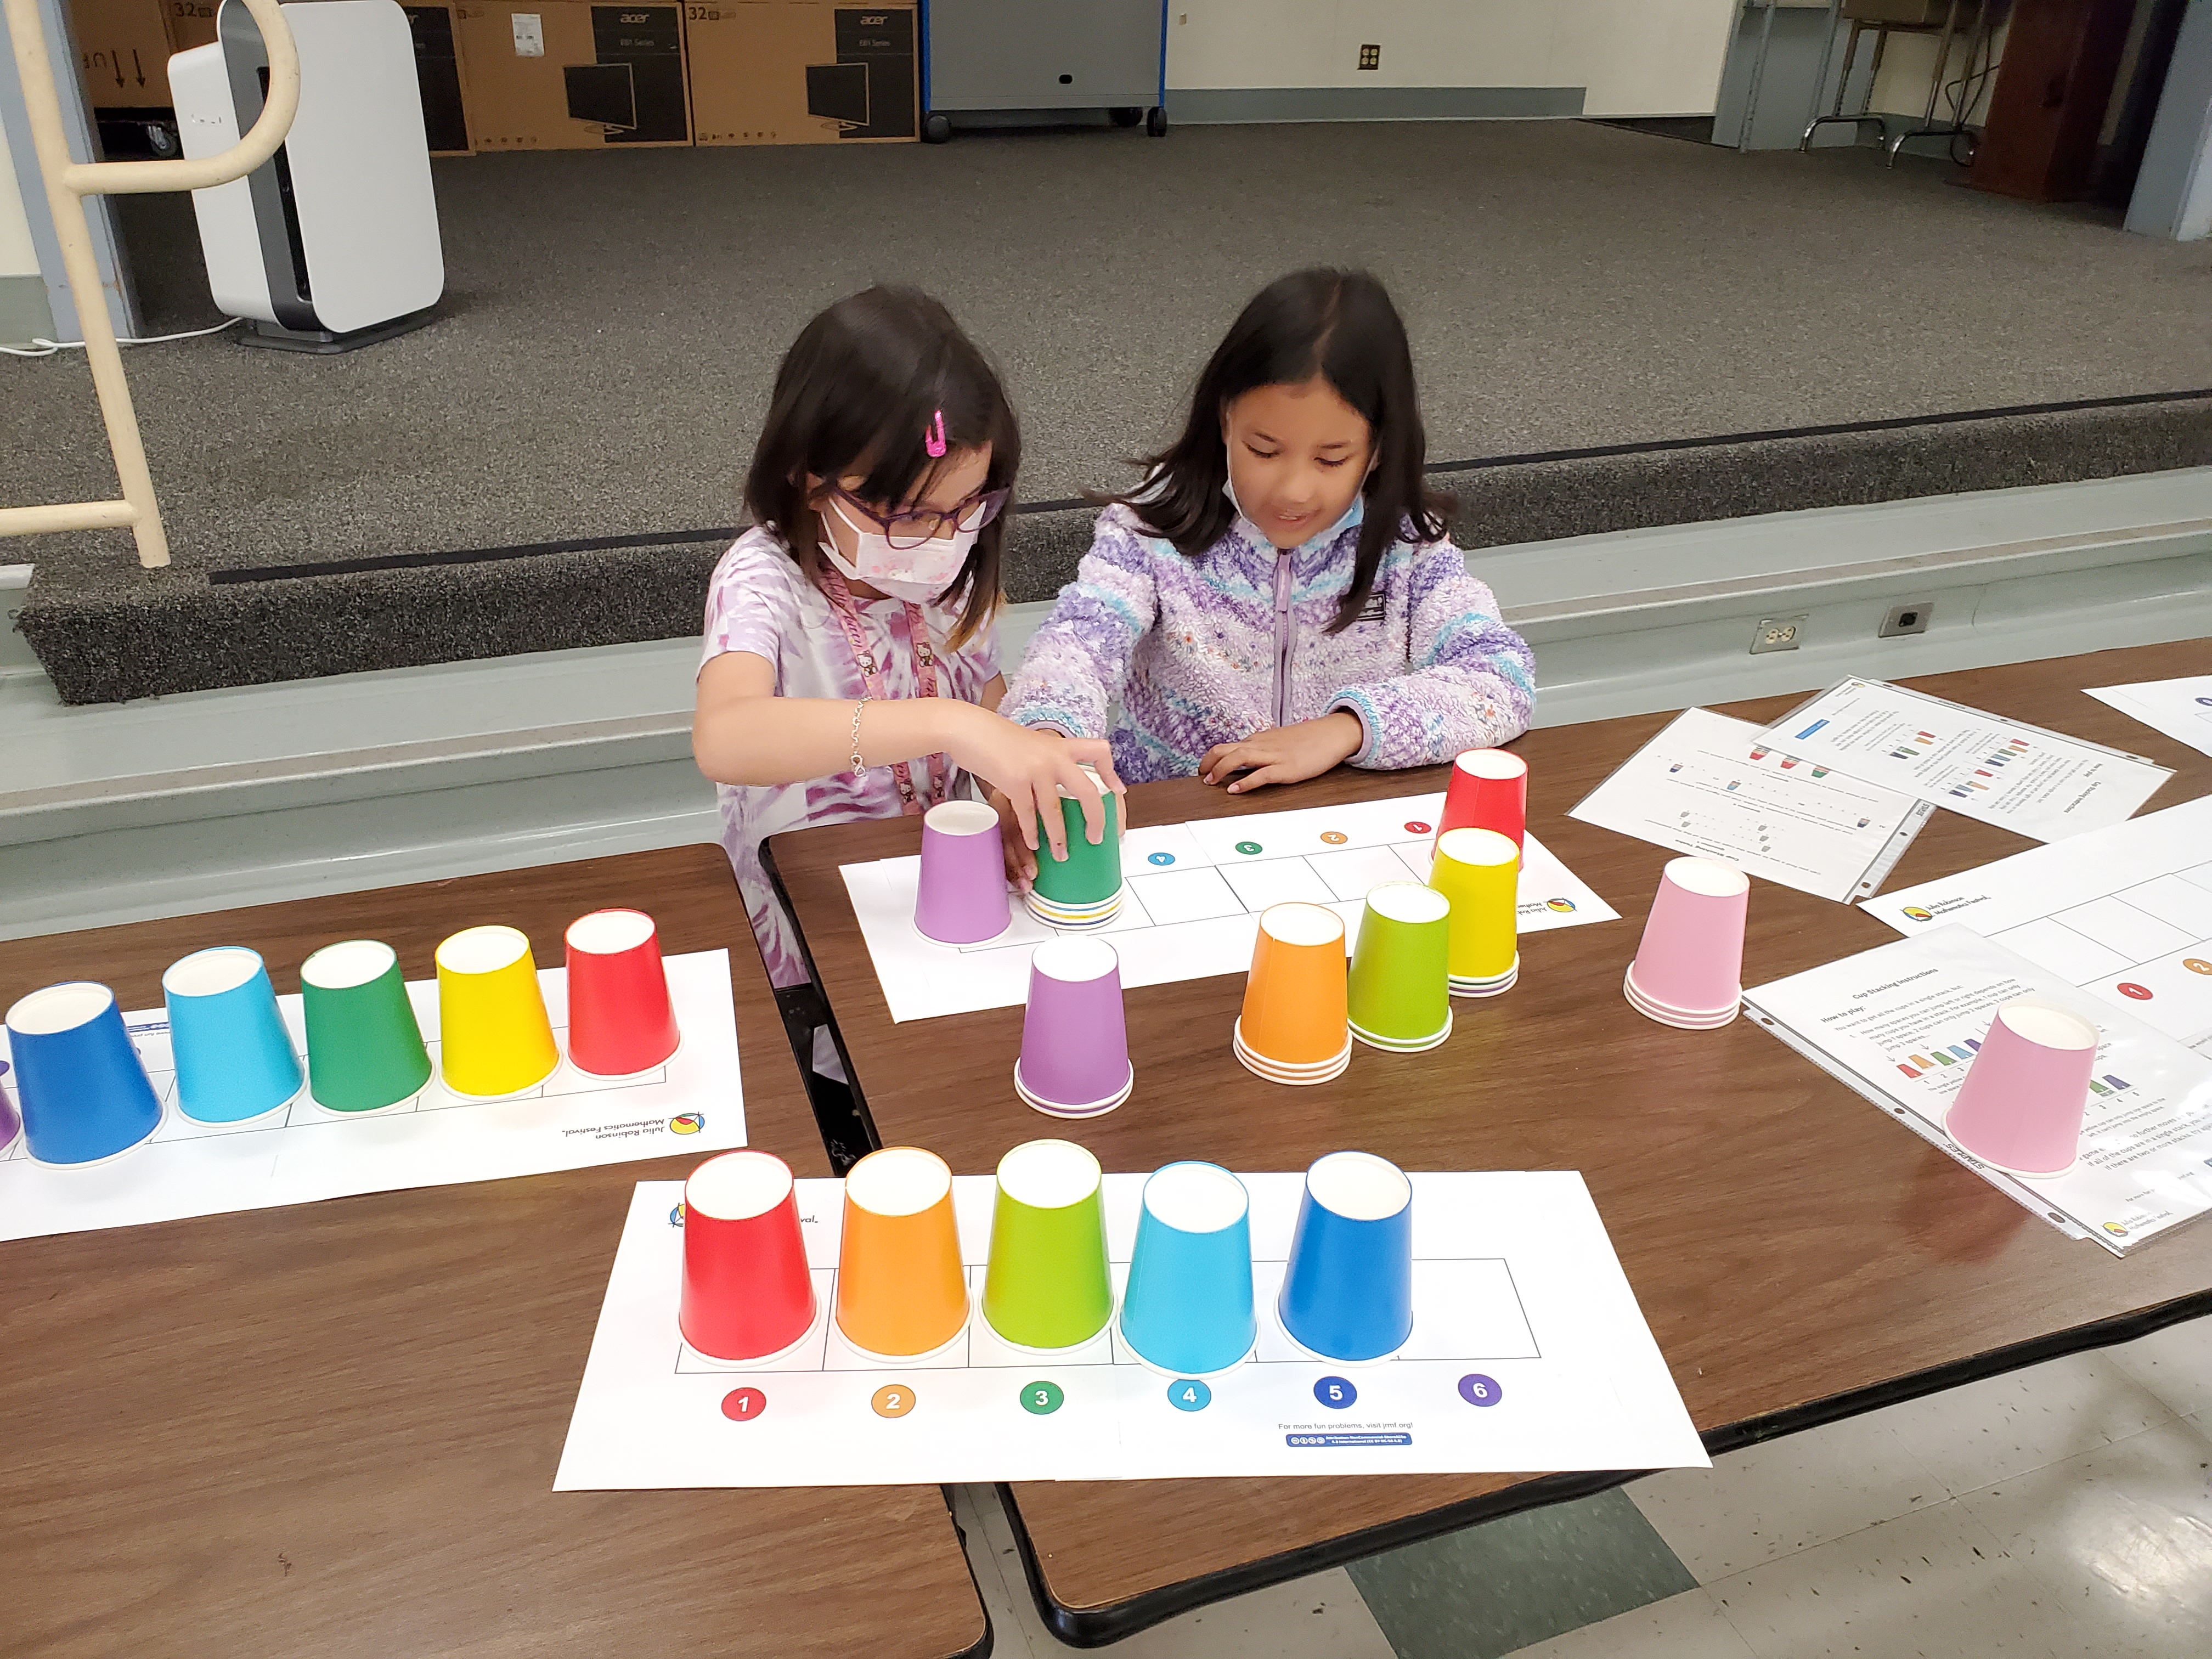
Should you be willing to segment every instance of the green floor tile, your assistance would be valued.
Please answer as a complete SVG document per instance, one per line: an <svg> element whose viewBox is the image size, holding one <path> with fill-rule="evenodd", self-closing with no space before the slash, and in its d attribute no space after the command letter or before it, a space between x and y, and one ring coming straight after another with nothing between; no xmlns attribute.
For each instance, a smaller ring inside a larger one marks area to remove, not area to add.
<svg viewBox="0 0 2212 1659"><path fill-rule="evenodd" d="M1495 1659L1532 1644L1693 1588L1696 1581L1620 1489L1580 1500L1506 1517L1352 1564L1349 1572L1400 1659Z"/></svg>

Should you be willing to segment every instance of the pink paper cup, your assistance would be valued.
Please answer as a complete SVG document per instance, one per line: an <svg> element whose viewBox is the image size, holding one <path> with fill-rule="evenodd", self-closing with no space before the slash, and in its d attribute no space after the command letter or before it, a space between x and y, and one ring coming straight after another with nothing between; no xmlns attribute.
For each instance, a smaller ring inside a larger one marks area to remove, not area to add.
<svg viewBox="0 0 2212 1659"><path fill-rule="evenodd" d="M1086 1117L1102 1115L1122 1104L1133 1090L1133 1073L1128 1052L1117 955L1103 939L1063 934L1038 945L1033 953L1021 1051L1013 1075L1016 1091L1033 1109L1058 1117Z"/></svg>
<svg viewBox="0 0 2212 1659"><path fill-rule="evenodd" d="M1997 1007L1985 1038L1946 1113L1945 1128L1957 1145L1981 1161L2012 1175L2045 1178L2064 1174L2075 1164L2100 1037L2097 1025L2081 1016L2035 999L2010 1001Z"/></svg>
<svg viewBox="0 0 2212 1659"><path fill-rule="evenodd" d="M1749 881L1743 871L1717 860L1685 857L1670 860L1665 867L1634 961L1627 971L1626 991L1632 1006L1658 1022L1698 1030L1724 1024L1734 1018L1741 997L1741 976Z"/></svg>
<svg viewBox="0 0 2212 1659"><path fill-rule="evenodd" d="M996 938L1006 931L1011 920L1000 822L994 809L978 801L947 801L930 809L923 819L920 874L914 925L926 938L947 945L976 945Z"/></svg>

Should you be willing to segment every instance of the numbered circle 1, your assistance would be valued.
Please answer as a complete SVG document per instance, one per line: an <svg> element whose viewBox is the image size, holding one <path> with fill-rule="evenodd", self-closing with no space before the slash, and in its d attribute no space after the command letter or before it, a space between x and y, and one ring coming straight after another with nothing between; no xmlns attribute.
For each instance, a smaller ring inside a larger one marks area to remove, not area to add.
<svg viewBox="0 0 2212 1659"><path fill-rule="evenodd" d="M1343 1377L1330 1376L1321 1377L1314 1386L1313 1394L1319 1403L1332 1409L1346 1409L1354 1404L1358 1397L1358 1391L1352 1382Z"/></svg>
<svg viewBox="0 0 2212 1659"><path fill-rule="evenodd" d="M879 1416L889 1419L901 1418L911 1412L916 1402L914 1390L905 1385L886 1385L874 1392L871 1399L871 1408Z"/></svg>
<svg viewBox="0 0 2212 1659"><path fill-rule="evenodd" d="M748 1387L737 1389L726 1395L720 1404L723 1415L734 1421L750 1421L763 1414L767 1402L765 1395L757 1389Z"/></svg>
<svg viewBox="0 0 2212 1659"><path fill-rule="evenodd" d="M1059 1386L1048 1381L1037 1381L1024 1384L1020 1390L1020 1401L1025 1411L1036 1415L1048 1415L1057 1411L1064 1402L1064 1393Z"/></svg>
<svg viewBox="0 0 2212 1659"><path fill-rule="evenodd" d="M1483 1374L1476 1373L1462 1376L1457 1384L1457 1392L1467 1403L1478 1407L1486 1407L1498 1404L1502 1395L1500 1386L1493 1378Z"/></svg>
<svg viewBox="0 0 2212 1659"><path fill-rule="evenodd" d="M1194 1413L1204 1410L1211 1402L1212 1396L1210 1388L1205 1382L1194 1379L1181 1379L1171 1383L1167 1390L1170 1404L1180 1411Z"/></svg>
<svg viewBox="0 0 2212 1659"><path fill-rule="evenodd" d="M1430 833L1432 826L1425 821L1412 820L1406 823L1404 827L1407 831L1417 835L1425 835Z"/></svg>

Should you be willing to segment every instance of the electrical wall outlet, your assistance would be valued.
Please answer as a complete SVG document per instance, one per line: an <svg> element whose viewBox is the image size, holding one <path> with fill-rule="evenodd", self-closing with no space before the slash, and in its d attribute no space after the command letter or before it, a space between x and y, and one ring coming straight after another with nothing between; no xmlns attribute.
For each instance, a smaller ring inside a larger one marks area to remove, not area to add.
<svg viewBox="0 0 2212 1659"><path fill-rule="evenodd" d="M1802 635L1808 619L1807 615L1802 614L1791 617L1762 620L1758 623L1749 650L1752 654L1797 649L1802 642Z"/></svg>
<svg viewBox="0 0 2212 1659"><path fill-rule="evenodd" d="M1380 54L1382 48L1379 44L1362 44L1358 50L1358 70L1378 70L1380 64Z"/></svg>
<svg viewBox="0 0 2212 1659"><path fill-rule="evenodd" d="M1904 602L1890 608L1878 630L1878 637L1888 638L1923 634L1928 629L1935 605L1933 599Z"/></svg>

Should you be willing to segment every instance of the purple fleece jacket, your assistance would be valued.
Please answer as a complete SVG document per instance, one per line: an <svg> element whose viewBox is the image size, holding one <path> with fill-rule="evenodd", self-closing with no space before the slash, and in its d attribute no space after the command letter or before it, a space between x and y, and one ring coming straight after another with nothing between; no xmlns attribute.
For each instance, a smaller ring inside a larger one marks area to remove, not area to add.
<svg viewBox="0 0 2212 1659"><path fill-rule="evenodd" d="M1033 639L1000 711L1018 722L1080 737L1104 737L1117 698L1121 708L1110 733L1116 769L1131 783L1194 775L1209 748L1341 708L1355 714L1364 731L1352 764L1385 770L1442 763L1464 750L1502 744L1528 727L1534 701L1533 656L1527 644L1500 620L1491 590L1468 573L1462 552L1447 541L1418 542L1410 526L1386 551L1362 617L1340 635L1325 632L1352 580L1358 529L1356 510L1330 531L1282 555L1242 516L1202 557L1187 558L1119 504L1100 514L1091 550Z"/></svg>

